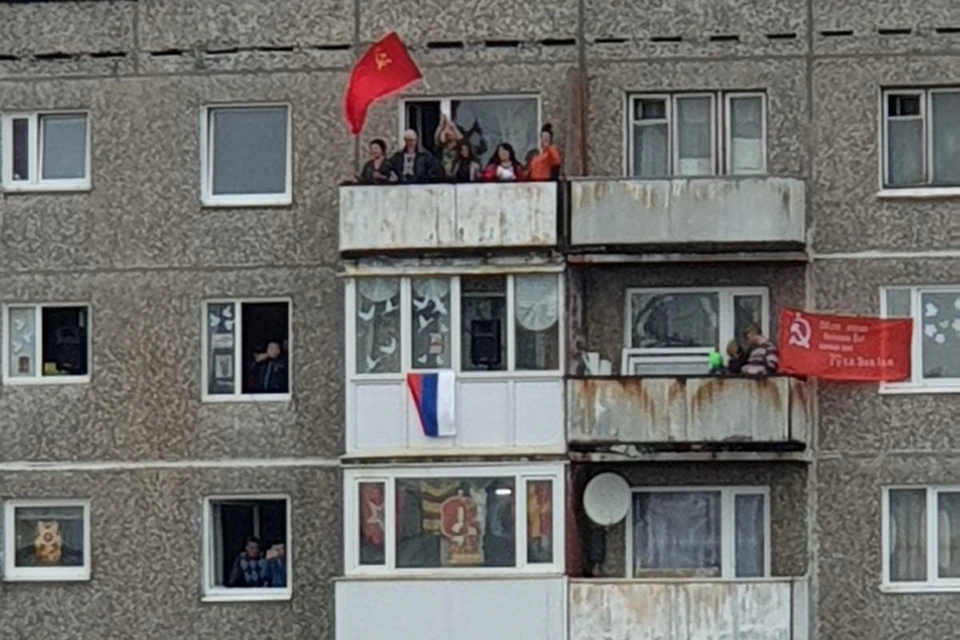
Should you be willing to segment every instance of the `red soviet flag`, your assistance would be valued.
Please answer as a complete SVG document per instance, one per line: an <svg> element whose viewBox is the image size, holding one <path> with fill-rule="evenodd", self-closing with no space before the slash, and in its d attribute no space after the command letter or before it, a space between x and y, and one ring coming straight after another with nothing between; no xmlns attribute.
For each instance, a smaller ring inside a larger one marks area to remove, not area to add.
<svg viewBox="0 0 960 640"><path fill-rule="evenodd" d="M390 33L372 45L354 66L347 87L344 102L344 115L352 134L356 136L362 131L368 110L372 103L399 91L422 78L421 72L409 54L405 45L395 31Z"/></svg>
<svg viewBox="0 0 960 640"><path fill-rule="evenodd" d="M913 323L911 319L887 319L817 314L785 309L781 311L779 348L781 359L779 370L783 373L841 381L903 381L911 376L911 350Z"/></svg>

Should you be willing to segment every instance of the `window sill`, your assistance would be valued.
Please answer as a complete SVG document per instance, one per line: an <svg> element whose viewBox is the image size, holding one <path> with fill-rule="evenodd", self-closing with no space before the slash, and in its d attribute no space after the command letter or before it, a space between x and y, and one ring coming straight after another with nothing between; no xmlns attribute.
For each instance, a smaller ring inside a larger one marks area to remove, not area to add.
<svg viewBox="0 0 960 640"><path fill-rule="evenodd" d="M21 569L13 572L7 572L2 579L6 582L81 582L90 581L91 578L89 569L83 569L79 571L61 571L57 569L44 569L25 571Z"/></svg>
<svg viewBox="0 0 960 640"><path fill-rule="evenodd" d="M56 385L89 384L91 379L90 375L83 375L81 376L52 376L34 377L30 378L26 377L22 378L5 376L3 382L4 386L33 386Z"/></svg>
<svg viewBox="0 0 960 640"><path fill-rule="evenodd" d="M917 188L886 188L882 189L877 193L877 197L883 199L925 199L948 198L956 198L960 197L960 187L919 187Z"/></svg>
<svg viewBox="0 0 960 640"><path fill-rule="evenodd" d="M80 193L92 191L92 187L90 181L66 181L62 182L34 183L23 184L15 183L7 183L2 186L3 193L19 194L40 193Z"/></svg>
<svg viewBox="0 0 960 640"><path fill-rule="evenodd" d="M934 585L923 583L918 584L903 584L905 585L893 584L881 585L880 589L882 593L893 594L925 594L948 593L960 593L960 585Z"/></svg>
<svg viewBox="0 0 960 640"><path fill-rule="evenodd" d="M491 567L486 570L479 568L452 568L444 571L433 568L427 569L392 569L376 568L372 566L367 569L354 569L347 572L340 580L375 581L395 580L402 581L420 581L424 582L458 580L471 580L541 579L560 578L564 576L562 569L553 565L543 565L549 569L538 568L534 569L529 565L525 568Z"/></svg>
<svg viewBox="0 0 960 640"><path fill-rule="evenodd" d="M235 590L213 591L204 594L200 601L207 603L255 602L265 602L290 601L292 598L292 589L277 590L273 593L258 589L237 589Z"/></svg>
<svg viewBox="0 0 960 640"><path fill-rule="evenodd" d="M292 205L293 201L291 194L272 194L270 195L246 195L224 196L205 195L201 199L202 205L207 208L235 208L258 207L287 207Z"/></svg>
<svg viewBox="0 0 960 640"><path fill-rule="evenodd" d="M288 393L286 394L254 394L232 395L212 395L204 394L202 397L202 402L207 403L237 403L252 402L256 403L265 402L290 402L292 399L292 394Z"/></svg>
<svg viewBox="0 0 960 640"><path fill-rule="evenodd" d="M886 385L880 384L879 391L879 395L905 395L928 394L960 394L960 385L921 386L912 384L908 385Z"/></svg>

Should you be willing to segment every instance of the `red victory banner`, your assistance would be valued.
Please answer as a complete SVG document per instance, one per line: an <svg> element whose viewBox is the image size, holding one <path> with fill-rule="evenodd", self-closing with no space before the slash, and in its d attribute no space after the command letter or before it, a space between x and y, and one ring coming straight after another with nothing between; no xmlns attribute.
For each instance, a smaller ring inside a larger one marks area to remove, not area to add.
<svg viewBox="0 0 960 640"><path fill-rule="evenodd" d="M782 373L841 381L903 381L911 376L911 346L913 321L909 319L886 319L816 314L785 309L781 311L779 348L781 361L779 369Z"/></svg>
<svg viewBox="0 0 960 640"><path fill-rule="evenodd" d="M421 72L409 54L405 45L396 32L391 32L379 41L374 43L356 63L349 79L344 100L344 115L352 135L359 135L363 128L369 108L376 101L398 92L422 78Z"/></svg>

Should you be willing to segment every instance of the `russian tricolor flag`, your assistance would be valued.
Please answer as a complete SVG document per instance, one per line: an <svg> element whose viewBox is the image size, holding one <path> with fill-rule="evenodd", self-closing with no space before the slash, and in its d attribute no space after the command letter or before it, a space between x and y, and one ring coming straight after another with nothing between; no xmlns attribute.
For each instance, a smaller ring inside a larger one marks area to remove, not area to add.
<svg viewBox="0 0 960 640"><path fill-rule="evenodd" d="M455 377L453 371L444 371L437 373L407 373L407 384L416 407L418 411L424 435L432 438L455 435L456 431L455 410Z"/></svg>

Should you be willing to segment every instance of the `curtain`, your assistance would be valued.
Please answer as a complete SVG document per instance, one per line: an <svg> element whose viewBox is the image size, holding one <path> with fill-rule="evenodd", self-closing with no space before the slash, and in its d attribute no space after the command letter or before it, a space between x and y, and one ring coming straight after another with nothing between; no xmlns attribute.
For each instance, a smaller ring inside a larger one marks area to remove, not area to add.
<svg viewBox="0 0 960 640"><path fill-rule="evenodd" d="M950 93L934 93L931 100L933 136L933 184L956 186L960 185L960 91Z"/></svg>
<svg viewBox="0 0 960 640"><path fill-rule="evenodd" d="M10 308L9 313L9 376L14 377L30 377L37 374L35 359L36 351L36 311L32 308Z"/></svg>
<svg viewBox="0 0 960 640"><path fill-rule="evenodd" d="M480 99L456 101L451 105L454 119L461 130L465 131L482 165L486 164L492 156L497 146L502 143L508 143L514 147L519 161L523 163L525 154L530 150L539 148L538 111L537 100L533 98L516 98L512 99Z"/></svg>
<svg viewBox="0 0 960 640"><path fill-rule="evenodd" d="M927 576L926 566L927 558L926 538L927 534L926 513L926 490L890 490L889 495L889 505L890 523L889 566L890 580L896 582L925 580Z"/></svg>
<svg viewBox="0 0 960 640"><path fill-rule="evenodd" d="M960 378L960 290L947 292L923 293L920 299L922 331L922 364L923 378L944 379Z"/></svg>
<svg viewBox="0 0 960 640"><path fill-rule="evenodd" d="M758 494L752 495L735 495L735 550L736 578L761 577L765 575L765 496Z"/></svg>
<svg viewBox="0 0 960 640"><path fill-rule="evenodd" d="M356 307L355 311L356 333L356 372L361 374L380 373L394 373L400 371L400 315L399 311L400 283L399 279L382 278L358 278L356 282Z"/></svg>
<svg viewBox="0 0 960 640"><path fill-rule="evenodd" d="M887 143L888 165L887 183L893 186L903 186L924 183L924 127L923 120L919 118L907 119L888 120L888 138Z"/></svg>
<svg viewBox="0 0 960 640"><path fill-rule="evenodd" d="M940 492L938 496L938 578L960 578L960 493Z"/></svg>
<svg viewBox="0 0 960 640"><path fill-rule="evenodd" d="M424 278L411 280L412 297L411 297L412 369L422 369L449 368L451 364L450 351L450 280L445 278Z"/></svg>
<svg viewBox="0 0 960 640"><path fill-rule="evenodd" d="M676 101L677 113L678 163L676 174L682 176L703 176L712 174L712 99L705 98L681 98Z"/></svg>
<svg viewBox="0 0 960 640"><path fill-rule="evenodd" d="M633 333L631 346L643 348L697 347L712 348L719 344L719 296L712 293L682 293L676 294L638 293L632 295L631 306L633 322Z"/></svg>
<svg viewBox="0 0 960 640"><path fill-rule="evenodd" d="M633 176L647 178L664 177L669 175L668 151L669 147L668 141L669 129L667 123L653 125L646 125L636 124L633 128L634 137L633 160Z"/></svg>
<svg viewBox="0 0 960 640"><path fill-rule="evenodd" d="M560 310L559 289L559 281L557 275L515 276L515 321L516 368L522 370L553 370L559 368L559 314Z"/></svg>
<svg viewBox="0 0 960 640"><path fill-rule="evenodd" d="M662 575L681 574L705 575L719 577L721 573L721 521L720 517L721 499L719 492L666 492L662 493L639 493L634 495L634 575L638 577L653 573Z"/></svg>
<svg viewBox="0 0 960 640"><path fill-rule="evenodd" d="M759 173L763 171L763 119L762 99L758 97L743 97L730 99L731 141L730 168L731 174L744 174Z"/></svg>

